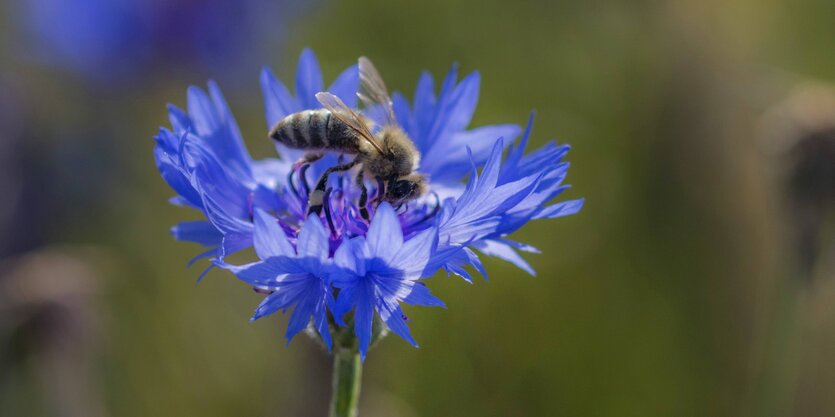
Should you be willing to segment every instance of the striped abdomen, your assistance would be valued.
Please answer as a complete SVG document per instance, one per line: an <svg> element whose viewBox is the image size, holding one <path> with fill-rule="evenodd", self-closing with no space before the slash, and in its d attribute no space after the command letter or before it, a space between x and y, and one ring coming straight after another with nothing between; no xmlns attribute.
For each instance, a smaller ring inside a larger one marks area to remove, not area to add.
<svg viewBox="0 0 835 417"><path fill-rule="evenodd" d="M337 118L332 116L331 112L325 109L309 110L292 114L279 121L270 132L271 138L291 148L311 150L331 150L348 153L359 153L359 140L356 134Z"/></svg>

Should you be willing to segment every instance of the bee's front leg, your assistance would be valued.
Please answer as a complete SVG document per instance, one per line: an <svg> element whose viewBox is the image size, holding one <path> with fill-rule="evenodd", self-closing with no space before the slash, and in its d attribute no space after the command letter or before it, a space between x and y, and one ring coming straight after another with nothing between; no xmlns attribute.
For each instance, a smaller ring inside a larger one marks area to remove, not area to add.
<svg viewBox="0 0 835 417"><path fill-rule="evenodd" d="M320 177L314 190L308 197L308 207L307 214L309 215L312 213L320 214L322 210L323 200L327 183L328 176L332 173L346 171L354 167L359 162L353 161L348 163L337 165L327 169Z"/></svg>
<svg viewBox="0 0 835 417"><path fill-rule="evenodd" d="M360 171L357 176L356 181L357 186L360 188L361 192L359 202L359 207L361 216L367 223L370 222L370 217L367 208L368 193L367 189L365 185L364 176L362 171Z"/></svg>
<svg viewBox="0 0 835 417"><path fill-rule="evenodd" d="M386 186L385 181L379 176L375 178L377 185L377 189L376 194L372 202L375 206L378 205L384 201L386 190Z"/></svg>

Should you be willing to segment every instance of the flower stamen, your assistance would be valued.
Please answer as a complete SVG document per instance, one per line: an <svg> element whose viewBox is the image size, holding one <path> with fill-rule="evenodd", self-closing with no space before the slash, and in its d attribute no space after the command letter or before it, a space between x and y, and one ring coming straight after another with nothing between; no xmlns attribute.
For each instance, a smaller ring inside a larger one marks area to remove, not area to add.
<svg viewBox="0 0 835 417"><path fill-rule="evenodd" d="M298 197L299 193L298 190L294 183L295 169L291 169L287 177L287 183L290 188L293 192L293 194L297 195Z"/></svg>
<svg viewBox="0 0 835 417"><path fill-rule="evenodd" d="M310 189L306 177L306 172L309 168L311 164L304 164L300 169L300 178L301 188L303 189L304 195L303 197L306 199L309 197Z"/></svg>

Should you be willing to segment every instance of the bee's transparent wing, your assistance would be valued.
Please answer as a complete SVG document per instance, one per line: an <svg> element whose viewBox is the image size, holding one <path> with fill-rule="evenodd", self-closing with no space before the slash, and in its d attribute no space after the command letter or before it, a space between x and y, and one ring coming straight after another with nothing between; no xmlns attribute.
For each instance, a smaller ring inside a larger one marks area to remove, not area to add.
<svg viewBox="0 0 835 417"><path fill-rule="evenodd" d="M382 78L372 62L367 57L359 57L359 69L360 85L358 95L367 108L375 108L379 107L384 112L388 125L397 125L394 113L392 101Z"/></svg>
<svg viewBox="0 0 835 417"><path fill-rule="evenodd" d="M359 115L342 102L337 96L327 92L318 92L315 96L320 103L335 117L357 133L361 137L365 139L380 152L382 153L383 149L374 137L368 126L361 116Z"/></svg>

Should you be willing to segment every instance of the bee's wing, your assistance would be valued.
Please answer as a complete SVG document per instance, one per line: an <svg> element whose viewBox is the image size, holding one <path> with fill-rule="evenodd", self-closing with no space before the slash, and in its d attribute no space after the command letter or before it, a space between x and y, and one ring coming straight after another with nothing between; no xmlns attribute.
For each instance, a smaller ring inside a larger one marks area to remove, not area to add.
<svg viewBox="0 0 835 417"><path fill-rule="evenodd" d="M365 139L382 154L383 150L377 141L367 125L359 115L342 102L337 96L327 92L318 92L315 96L320 103L335 117L357 133L361 137Z"/></svg>
<svg viewBox="0 0 835 417"><path fill-rule="evenodd" d="M397 124L393 109L393 104L383 80L379 73L371 61L365 57L359 57L359 68L360 86L357 95L362 100L366 107L370 107L381 106L386 116L388 125L395 125Z"/></svg>

